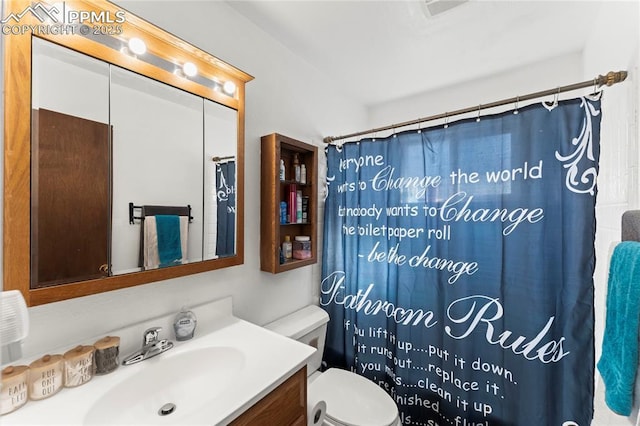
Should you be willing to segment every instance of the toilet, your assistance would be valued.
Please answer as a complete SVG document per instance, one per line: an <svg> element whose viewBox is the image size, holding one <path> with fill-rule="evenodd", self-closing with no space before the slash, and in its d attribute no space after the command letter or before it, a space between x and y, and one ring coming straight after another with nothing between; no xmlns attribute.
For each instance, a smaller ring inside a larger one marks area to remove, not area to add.
<svg viewBox="0 0 640 426"><path fill-rule="evenodd" d="M323 372L319 371L321 365L329 316L324 310L317 306L311 305L268 324L263 327L277 333L318 348L307 364L307 391L309 400L314 401L322 400L326 402L325 426L401 426L398 408L392 398L381 388L369 379L346 370L331 368Z"/></svg>

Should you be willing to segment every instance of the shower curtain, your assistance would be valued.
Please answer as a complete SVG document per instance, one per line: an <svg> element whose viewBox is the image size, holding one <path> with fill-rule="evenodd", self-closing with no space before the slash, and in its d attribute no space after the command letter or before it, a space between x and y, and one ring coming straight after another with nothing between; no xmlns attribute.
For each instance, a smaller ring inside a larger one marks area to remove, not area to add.
<svg viewBox="0 0 640 426"><path fill-rule="evenodd" d="M216 188L217 210L216 256L222 256L234 255L235 251L235 218L236 214L235 209L235 161L227 161L226 163L216 163Z"/></svg>
<svg viewBox="0 0 640 426"><path fill-rule="evenodd" d="M547 104L542 103L499 114L479 117L377 139L328 146L321 304L331 315L324 358L329 367L347 368L372 380L388 392L399 407L403 424L423 425L486 426L589 426L593 412L594 327L593 288L596 180L599 154L600 94Z"/></svg>

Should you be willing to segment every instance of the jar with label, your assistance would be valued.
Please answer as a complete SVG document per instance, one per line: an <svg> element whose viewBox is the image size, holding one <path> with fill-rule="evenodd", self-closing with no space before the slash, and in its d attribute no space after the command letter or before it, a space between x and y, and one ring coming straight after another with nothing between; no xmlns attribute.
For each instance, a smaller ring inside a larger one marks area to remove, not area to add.
<svg viewBox="0 0 640 426"><path fill-rule="evenodd" d="M22 365L20 366L8 366L2 370L2 383L0 401L0 416L16 410L25 404L28 400L28 389L27 380L29 367Z"/></svg>
<svg viewBox="0 0 640 426"><path fill-rule="evenodd" d="M177 341L185 341L193 338L194 334L197 324L197 319L194 313L186 308L187 307L182 307L181 311L179 312L174 321L174 330L175 336Z"/></svg>
<svg viewBox="0 0 640 426"><path fill-rule="evenodd" d="M89 381L93 377L94 367L93 359L94 359L94 346L84 346L80 345L75 348L66 352L64 355L65 365L65 387L74 387L79 386Z"/></svg>
<svg viewBox="0 0 640 426"><path fill-rule="evenodd" d="M29 395L29 399L34 400L39 400L47 398L55 394L62 388L63 384L64 361L62 355L46 355L33 362L29 366L29 383L28 387Z"/></svg>
<svg viewBox="0 0 640 426"><path fill-rule="evenodd" d="M94 343L95 351L94 357L95 367L95 375L100 375L107 374L117 369L119 362L119 350L120 338L116 336L106 336Z"/></svg>
<svg viewBox="0 0 640 426"><path fill-rule="evenodd" d="M311 240L309 236L296 236L293 243L293 258L301 260L308 259L312 257L311 246Z"/></svg>

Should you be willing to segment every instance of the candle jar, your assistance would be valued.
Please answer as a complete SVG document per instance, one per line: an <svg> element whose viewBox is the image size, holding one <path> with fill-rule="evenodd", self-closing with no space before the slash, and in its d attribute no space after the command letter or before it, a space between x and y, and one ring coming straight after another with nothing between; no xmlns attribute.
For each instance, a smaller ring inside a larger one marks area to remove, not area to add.
<svg viewBox="0 0 640 426"><path fill-rule="evenodd" d="M2 370L2 386L0 396L0 416L16 410L25 404L28 400L28 387L27 383L29 367L24 366L8 366Z"/></svg>
<svg viewBox="0 0 640 426"><path fill-rule="evenodd" d="M39 400L47 398L55 394L62 388L63 382L64 363L61 355L47 355L31 363L29 366L30 371L29 376L29 398L32 400Z"/></svg>
<svg viewBox="0 0 640 426"><path fill-rule="evenodd" d="M65 370L65 378L64 383L65 387L74 387L79 386L89 381L93 376L93 364L94 346L84 346L80 345L73 349L68 351L64 354Z"/></svg>
<svg viewBox="0 0 640 426"><path fill-rule="evenodd" d="M115 370L119 364L119 348L120 338L116 336L107 336L94 343L95 351L95 374L100 375L107 374Z"/></svg>

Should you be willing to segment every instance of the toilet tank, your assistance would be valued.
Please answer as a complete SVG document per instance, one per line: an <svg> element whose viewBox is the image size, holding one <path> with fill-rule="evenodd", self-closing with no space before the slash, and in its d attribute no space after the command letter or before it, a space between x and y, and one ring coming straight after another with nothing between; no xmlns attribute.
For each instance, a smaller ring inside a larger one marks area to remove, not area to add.
<svg viewBox="0 0 640 426"><path fill-rule="evenodd" d="M327 326L329 319L328 313L316 305L310 305L265 325L264 328L306 344L315 347L317 350L307 363L307 374L310 375L319 369L321 365L325 342Z"/></svg>

